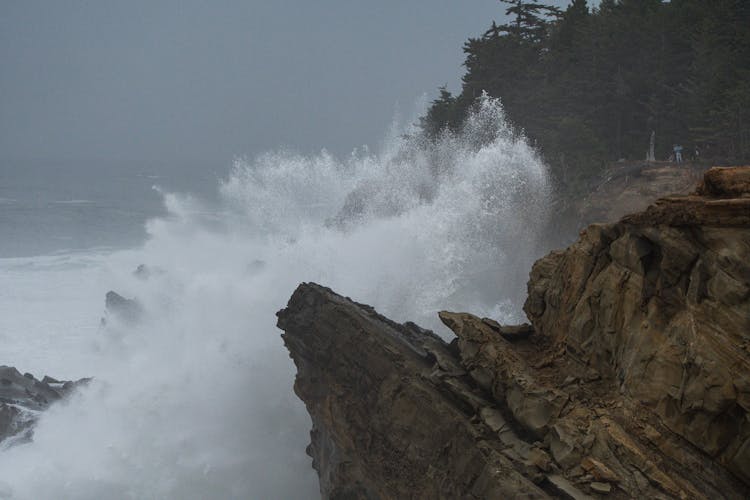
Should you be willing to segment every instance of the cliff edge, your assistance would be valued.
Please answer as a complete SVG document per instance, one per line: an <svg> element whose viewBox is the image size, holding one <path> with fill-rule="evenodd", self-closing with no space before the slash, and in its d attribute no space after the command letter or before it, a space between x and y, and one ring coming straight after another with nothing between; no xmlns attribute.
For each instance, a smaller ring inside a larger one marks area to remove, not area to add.
<svg viewBox="0 0 750 500"><path fill-rule="evenodd" d="M532 325L509 327L465 313L440 312L440 318L458 337L450 344L413 324L398 325L371 309L316 284L301 284L278 317L285 342L298 369L294 390L305 403L313 421L309 451L325 498L750 498L749 361L750 311L750 168L710 169L695 194L665 199L614 224L589 226L573 246L540 259L532 268L525 310Z"/></svg>

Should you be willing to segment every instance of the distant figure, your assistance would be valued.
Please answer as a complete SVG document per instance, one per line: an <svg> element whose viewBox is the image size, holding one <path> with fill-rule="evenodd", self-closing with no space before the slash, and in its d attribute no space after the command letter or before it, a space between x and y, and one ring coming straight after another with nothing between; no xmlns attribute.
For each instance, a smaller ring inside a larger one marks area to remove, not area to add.
<svg viewBox="0 0 750 500"><path fill-rule="evenodd" d="M673 146L674 156L676 163L682 163L682 153L683 147L680 145L676 144Z"/></svg>
<svg viewBox="0 0 750 500"><path fill-rule="evenodd" d="M655 131L652 131L650 138L649 151L648 149L647 157L646 161L651 162L655 162L656 158L655 157Z"/></svg>
<svg viewBox="0 0 750 500"><path fill-rule="evenodd" d="M700 152L698 146L695 146L694 151L694 160L699 160L700 156Z"/></svg>

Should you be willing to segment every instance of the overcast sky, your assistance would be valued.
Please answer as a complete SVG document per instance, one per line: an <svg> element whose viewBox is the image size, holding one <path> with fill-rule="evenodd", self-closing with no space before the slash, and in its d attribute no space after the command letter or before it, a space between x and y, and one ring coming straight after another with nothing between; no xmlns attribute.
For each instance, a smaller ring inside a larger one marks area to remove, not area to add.
<svg viewBox="0 0 750 500"><path fill-rule="evenodd" d="M2 0L0 10L0 159L74 160L228 164L235 155L250 155L287 145L304 153L325 147L339 155L365 143L376 146L397 109L409 116L422 93L434 97L436 87L446 84L453 90L459 89L463 41L484 31L494 19L501 20L504 7L496 0L307 0L64 1Z"/></svg>

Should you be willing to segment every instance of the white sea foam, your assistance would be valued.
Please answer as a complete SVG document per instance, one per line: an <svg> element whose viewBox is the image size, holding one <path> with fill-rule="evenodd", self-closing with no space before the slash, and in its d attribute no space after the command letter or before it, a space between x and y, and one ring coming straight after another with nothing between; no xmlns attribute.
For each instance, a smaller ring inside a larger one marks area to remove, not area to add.
<svg viewBox="0 0 750 500"><path fill-rule="evenodd" d="M47 339L34 348L59 355L59 363L15 349L16 359L3 360L24 370L48 371L52 376L94 376L96 381L65 404L56 405L41 418L33 442L0 453L0 496L27 499L78 498L318 498L317 479L304 452L311 422L292 392L294 368L281 342L274 317L300 281L317 281L399 320L410 320L439 329L435 314L440 308L467 310L507 321L517 319L529 265L541 250L539 239L549 192L546 170L532 149L506 127L499 103L486 98L461 134L446 134L434 144L417 136L394 136L378 155L363 150L342 161L324 153L310 157L281 152L236 161L232 173L220 185L220 206L209 206L189 196L163 193L169 216L148 223L149 240L143 248L68 262L14 259L0 263L0 274L28 280L20 295L10 290L0 297L1 313L27 319L5 326L8 344L24 345L19 331L40 320L30 335ZM104 291L111 288L142 303L146 316L135 326L122 325L110 317L105 328L96 327ZM131 273L142 262L152 271L146 280ZM56 289L44 290L45 275ZM23 313L27 301L36 308Z"/></svg>

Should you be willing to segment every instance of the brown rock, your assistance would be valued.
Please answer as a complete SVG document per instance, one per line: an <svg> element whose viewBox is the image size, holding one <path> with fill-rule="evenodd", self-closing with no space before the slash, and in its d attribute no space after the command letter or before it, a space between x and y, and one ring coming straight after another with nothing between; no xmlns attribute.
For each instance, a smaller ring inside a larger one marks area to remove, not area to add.
<svg viewBox="0 0 750 500"><path fill-rule="evenodd" d="M741 346L750 339L750 198L712 198L692 196L662 200L644 212L624 218L620 223L590 227L564 254L554 253L538 262L532 271L526 310L537 332L555 342L564 344L569 353L618 383L624 395L653 409L671 430L678 433L750 483L750 470L744 457L745 444L750 440L750 428L745 423L750 417L750 355ZM710 170L701 191L734 196L743 192L747 168Z"/></svg>
<svg viewBox="0 0 750 500"><path fill-rule="evenodd" d="M298 373L294 388L312 415L311 453L324 498L591 498L584 492L616 498L750 498L750 302L750 214L745 193L736 196L744 174L723 171L704 183L712 194L668 198L615 224L592 225L565 251L554 252L536 263L531 272L525 309L536 333L523 336L502 335L500 324L464 313L440 312L440 318L458 337L450 344L413 324L398 325L372 310L314 284L301 284L278 319Z"/></svg>
<svg viewBox="0 0 750 500"><path fill-rule="evenodd" d="M523 462L516 463L500 452L505 446L495 431L510 437L513 431L505 430L502 416L490 409L494 403L486 399L468 377L447 372L433 377L435 371L442 372L441 365L450 367L451 350L438 336L414 326L399 325L377 314L369 307L357 304L317 285L301 284L285 309L279 312L279 327L285 330L283 338L298 369L294 390L305 403L313 419L312 442L308 450L320 477L321 495L326 498L546 498L547 494L521 473ZM479 411L485 420L474 418ZM521 440L514 438L508 441L522 444Z"/></svg>
<svg viewBox="0 0 750 500"><path fill-rule="evenodd" d="M482 322L501 335L507 340L512 341L527 339L534 331L533 326L527 323L519 325L502 325L490 318L482 318Z"/></svg>
<svg viewBox="0 0 750 500"><path fill-rule="evenodd" d="M712 168L705 173L703 181L696 192L701 195L715 197L736 197L747 196L750 192L750 166L743 167L716 167Z"/></svg>
<svg viewBox="0 0 750 500"><path fill-rule="evenodd" d="M590 474L599 481L614 483L620 482L618 476L604 464L597 460L591 457L586 457L581 463L581 468Z"/></svg>

